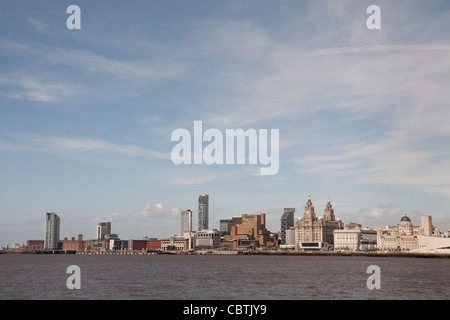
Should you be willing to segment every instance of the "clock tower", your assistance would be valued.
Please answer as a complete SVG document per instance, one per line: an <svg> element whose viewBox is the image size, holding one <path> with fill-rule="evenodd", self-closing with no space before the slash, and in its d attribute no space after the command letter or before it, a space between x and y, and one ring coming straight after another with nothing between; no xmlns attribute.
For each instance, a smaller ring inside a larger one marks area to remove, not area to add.
<svg viewBox="0 0 450 320"><path fill-rule="evenodd" d="M334 210L332 207L330 200L328 200L324 211L324 220L327 221L335 221Z"/></svg>
<svg viewBox="0 0 450 320"><path fill-rule="evenodd" d="M305 207L304 214L304 219L311 220L315 220L316 218L315 212L314 211L314 207L311 200L310 196L309 196Z"/></svg>

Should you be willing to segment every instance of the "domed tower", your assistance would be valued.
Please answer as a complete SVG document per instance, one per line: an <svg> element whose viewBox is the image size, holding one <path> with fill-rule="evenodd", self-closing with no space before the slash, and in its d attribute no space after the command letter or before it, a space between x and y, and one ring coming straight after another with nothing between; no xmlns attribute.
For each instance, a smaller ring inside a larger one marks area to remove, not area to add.
<svg viewBox="0 0 450 320"><path fill-rule="evenodd" d="M305 207L304 214L304 218L310 220L315 220L316 218L315 212L314 211L314 207L311 200L310 196L309 196Z"/></svg>
<svg viewBox="0 0 450 320"><path fill-rule="evenodd" d="M405 212L403 216L401 219L400 223L398 227L398 230L400 234L410 235L413 234L413 226L410 219Z"/></svg>
<svg viewBox="0 0 450 320"><path fill-rule="evenodd" d="M324 211L324 220L327 221L335 221L334 210L332 207L330 200L328 200Z"/></svg>

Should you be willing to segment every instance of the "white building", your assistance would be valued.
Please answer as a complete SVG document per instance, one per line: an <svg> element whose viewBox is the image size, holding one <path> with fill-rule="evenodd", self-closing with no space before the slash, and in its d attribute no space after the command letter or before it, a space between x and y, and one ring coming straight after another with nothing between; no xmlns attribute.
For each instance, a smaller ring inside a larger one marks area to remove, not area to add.
<svg viewBox="0 0 450 320"><path fill-rule="evenodd" d="M361 229L343 229L339 230L337 228L334 232L334 250L346 250L355 251L360 250L362 237L361 233Z"/></svg>
<svg viewBox="0 0 450 320"><path fill-rule="evenodd" d="M398 225L388 228L378 228L377 239L378 248L388 251L404 251L419 252L433 249L444 248L450 246L449 244L438 244L438 241L434 241L433 239L441 239L439 229L433 226L431 216L421 216L421 226L414 226L405 212Z"/></svg>
<svg viewBox="0 0 450 320"><path fill-rule="evenodd" d="M376 249L377 245L377 231L371 229L356 227L358 228L347 228L340 230L334 230L334 249L337 250L362 251L366 251Z"/></svg>
<svg viewBox="0 0 450 320"><path fill-rule="evenodd" d="M419 248L418 248L410 252L425 253L433 253L446 254L450 254L450 238L444 237L429 236L421 235L417 236L418 240Z"/></svg>
<svg viewBox="0 0 450 320"><path fill-rule="evenodd" d="M181 236L173 235L168 238L170 239L165 239L161 240L161 250L164 251L174 251L172 250L179 251L188 250L189 245L189 241L183 236Z"/></svg>
<svg viewBox="0 0 450 320"><path fill-rule="evenodd" d="M187 248L184 250L193 250L195 246L196 238L196 232L190 231L192 232L185 232L183 235L184 238L188 241L187 244Z"/></svg>
<svg viewBox="0 0 450 320"><path fill-rule="evenodd" d="M212 249L219 248L221 245L221 240L220 233L218 230L214 229L209 229L207 230L203 230L199 231L196 233L195 244L196 249Z"/></svg>
<svg viewBox="0 0 450 320"><path fill-rule="evenodd" d="M295 249L295 227L291 227L285 230L285 244L280 245L280 248L283 249Z"/></svg>

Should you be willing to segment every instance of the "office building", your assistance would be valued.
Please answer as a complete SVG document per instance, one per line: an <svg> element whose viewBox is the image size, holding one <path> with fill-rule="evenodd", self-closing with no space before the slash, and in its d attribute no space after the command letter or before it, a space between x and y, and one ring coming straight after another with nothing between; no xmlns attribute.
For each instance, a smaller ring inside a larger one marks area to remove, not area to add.
<svg viewBox="0 0 450 320"><path fill-rule="evenodd" d="M313 204L309 196L304 210L304 214L303 218L298 218L295 225L296 235L296 243L295 245L297 250L330 250L334 244L334 230L339 229L343 229L343 222L339 219L335 219L334 210L329 199L325 208L323 217L316 217Z"/></svg>
<svg viewBox="0 0 450 320"><path fill-rule="evenodd" d="M409 217L405 212L402 218L397 226L386 228L377 228L377 243L379 248L383 250L392 251L410 251L418 248L419 246L417 235L423 233L418 230L414 230L414 228Z"/></svg>
<svg viewBox="0 0 450 320"><path fill-rule="evenodd" d="M345 229L338 229L334 230L334 250L364 251L375 250L377 247L377 231L373 229L365 228L361 228L361 225L355 224L347 224Z"/></svg>
<svg viewBox="0 0 450 320"><path fill-rule="evenodd" d="M291 246L295 248L295 227L290 227L290 228L286 230L286 241L285 246Z"/></svg>
<svg viewBox="0 0 450 320"><path fill-rule="evenodd" d="M334 250L343 250L356 251L360 250L362 237L361 229L357 228L347 228L343 229L338 229L334 230Z"/></svg>
<svg viewBox="0 0 450 320"><path fill-rule="evenodd" d="M46 216L45 236L44 241L44 250L55 250L59 249L60 222L60 219L58 215L53 212L49 213L47 211Z"/></svg>
<svg viewBox="0 0 450 320"><path fill-rule="evenodd" d="M192 211L188 209L181 212L181 224L180 235L184 235L184 233L192 232Z"/></svg>
<svg viewBox="0 0 450 320"><path fill-rule="evenodd" d="M215 230L205 230L199 231L196 233L195 244L196 249L215 249L220 247L221 245L220 233L218 230L214 229Z"/></svg>
<svg viewBox="0 0 450 320"><path fill-rule="evenodd" d="M203 194L199 196L198 203L198 231L205 230L209 229L209 197L207 194Z"/></svg>
<svg viewBox="0 0 450 320"><path fill-rule="evenodd" d="M283 214L281 218L281 245L285 245L286 243L286 232L289 228L294 227L294 218L295 208L285 208Z"/></svg>
<svg viewBox="0 0 450 320"><path fill-rule="evenodd" d="M421 225L423 229L423 235L427 236L431 236L433 234L432 217L430 216L422 216L421 219Z"/></svg>
<svg viewBox="0 0 450 320"><path fill-rule="evenodd" d="M266 228L265 214L264 213L257 215L250 215L244 214L240 217L233 217L233 223L231 229L230 235L225 235L223 240L228 241L233 239L256 240L259 242L259 245L264 246L268 245L271 240L271 236L269 231Z"/></svg>
<svg viewBox="0 0 450 320"><path fill-rule="evenodd" d="M189 250L189 240L184 237L176 236L177 235L173 235L168 239L164 239L160 240L161 246L161 250L164 251L172 251Z"/></svg>
<svg viewBox="0 0 450 320"><path fill-rule="evenodd" d="M389 251L412 251L416 252L430 250L434 243L438 243L434 240L441 235L439 229L432 226L432 220L431 216L421 216L421 226L414 226L405 212L397 226L377 229L377 240L378 248ZM443 248L440 244L436 244L435 250L442 250Z"/></svg>
<svg viewBox="0 0 450 320"><path fill-rule="evenodd" d="M111 233L111 222L99 222L97 228L97 239L100 240L105 240L106 235L110 235Z"/></svg>
<svg viewBox="0 0 450 320"><path fill-rule="evenodd" d="M220 227L219 226L219 230L221 234L221 236L228 235L230 234L232 223L232 219L221 219L219 223Z"/></svg>

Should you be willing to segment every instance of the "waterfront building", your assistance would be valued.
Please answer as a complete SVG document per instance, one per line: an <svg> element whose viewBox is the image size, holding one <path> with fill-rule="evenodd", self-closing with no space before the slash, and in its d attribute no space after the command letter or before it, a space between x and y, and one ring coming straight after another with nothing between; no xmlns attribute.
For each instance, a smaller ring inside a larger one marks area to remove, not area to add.
<svg viewBox="0 0 450 320"><path fill-rule="evenodd" d="M421 227L423 230L423 235L426 236L430 236L439 237L441 236L441 232L440 231L437 227L433 226L432 221L432 217L427 215L428 216L422 216L421 219Z"/></svg>
<svg viewBox="0 0 450 320"><path fill-rule="evenodd" d="M343 229L338 229L334 230L334 250L364 251L373 250L377 248L377 231L372 229L365 228L361 228L361 225L353 223L345 225L347 226Z"/></svg>
<svg viewBox="0 0 450 320"><path fill-rule="evenodd" d="M225 235L224 238L226 241L234 239L257 240L261 246L266 246L271 244L271 237L270 233L266 228L266 221L265 214L264 213L257 215L250 215L244 214L240 217L233 217L233 223L229 235Z"/></svg>
<svg viewBox="0 0 450 320"><path fill-rule="evenodd" d="M281 237L280 242L281 240L281 245L283 245L287 244L286 241L286 232L289 228L294 227L294 218L295 208L284 208L284 212L281 218Z"/></svg>
<svg viewBox="0 0 450 320"><path fill-rule="evenodd" d="M334 230L339 229L343 229L343 222L339 219L335 219L334 210L329 199L326 205L323 218L321 217L316 217L313 204L309 196L304 210L304 214L302 218L298 218L295 225L295 246L296 250L328 250L334 246Z"/></svg>
<svg viewBox="0 0 450 320"><path fill-rule="evenodd" d="M409 218L405 212L402 218L397 226L381 229L383 228L377 228L377 239L378 247L383 250L394 251L408 251L416 249L419 247L417 235L421 232L415 230Z"/></svg>
<svg viewBox="0 0 450 320"><path fill-rule="evenodd" d="M26 249L31 250L43 250L44 248L44 240L27 240L27 244Z"/></svg>
<svg viewBox="0 0 450 320"><path fill-rule="evenodd" d="M421 219L421 223L423 230L423 235L427 236L431 236L433 232L432 219L432 217L430 216L422 216Z"/></svg>
<svg viewBox="0 0 450 320"><path fill-rule="evenodd" d="M111 233L111 222L99 222L97 226L97 240L104 240L106 235L112 234Z"/></svg>
<svg viewBox="0 0 450 320"><path fill-rule="evenodd" d="M233 239L227 239L222 241L221 246L221 247L226 248L241 250L253 250L260 247L260 244L258 240L245 238L237 238Z"/></svg>
<svg viewBox="0 0 450 320"><path fill-rule="evenodd" d="M110 239L109 242L109 250L119 251L128 250L126 249L135 250L142 250L146 249L146 241L144 240L143 242L138 240L139 241L135 242L137 240L129 240L131 241L126 240L114 239Z"/></svg>
<svg viewBox="0 0 450 320"><path fill-rule="evenodd" d="M357 228L347 228L343 229L338 229L334 230L334 250L346 250L355 251L360 250L361 243L362 237L361 233L361 229Z"/></svg>
<svg viewBox="0 0 450 320"><path fill-rule="evenodd" d="M295 227L291 227L286 230L286 239L285 244L286 246L295 247Z"/></svg>
<svg viewBox="0 0 450 320"><path fill-rule="evenodd" d="M377 240L378 248L390 251L413 251L417 252L418 249L426 246L433 242L433 239L426 239L427 237L436 238L440 236L439 229L432 226L432 220L431 216L421 216L421 226L414 226L405 212L402 218L401 217L400 223L396 226L385 228L377 228ZM419 235L421 238L423 243L428 243L421 245L419 242Z"/></svg>
<svg viewBox="0 0 450 320"><path fill-rule="evenodd" d="M209 229L209 196L206 194L202 194L199 196L198 203L198 231L205 230Z"/></svg>
<svg viewBox="0 0 450 320"><path fill-rule="evenodd" d="M362 228L361 231L361 242L360 249L361 251L365 251L376 250L377 248L377 231L373 229L367 228Z"/></svg>
<svg viewBox="0 0 450 320"><path fill-rule="evenodd" d="M160 251L162 248L161 244L161 240L155 239L148 239L146 243L146 249L152 251Z"/></svg>
<svg viewBox="0 0 450 320"><path fill-rule="evenodd" d="M78 236L76 240L75 237L72 237L71 240L68 240L68 238L64 238L63 242L62 243L62 249L65 250L75 250L77 251L86 249L86 241L83 240L83 236L82 234L78 234Z"/></svg>
<svg viewBox="0 0 450 320"><path fill-rule="evenodd" d="M161 250L164 251L179 251L188 250L189 246L189 240L183 237L173 235L168 239L164 239L160 240L161 246Z"/></svg>
<svg viewBox="0 0 450 320"><path fill-rule="evenodd" d="M417 235L419 246L417 249L411 250L412 252L425 253L450 254L450 238L446 237L429 236L421 235Z"/></svg>
<svg viewBox="0 0 450 320"><path fill-rule="evenodd" d="M60 217L52 211L51 213L47 212L46 215L45 236L44 241L44 249L47 250L55 250L59 249L60 222Z"/></svg>
<svg viewBox="0 0 450 320"><path fill-rule="evenodd" d="M147 248L147 241L149 241L145 239L135 240L133 239L128 241L128 246L123 248L118 249L120 250L124 249L135 250L146 250ZM110 250L118 250L114 248L121 245L120 241L122 240L115 239L111 239L110 242Z"/></svg>
<svg viewBox="0 0 450 320"><path fill-rule="evenodd" d="M228 235L230 234L232 225L232 219L221 219L219 223L220 223L219 228L219 230L221 234L221 236Z"/></svg>
<svg viewBox="0 0 450 320"><path fill-rule="evenodd" d="M202 230L197 232L195 238L195 248L198 249L215 249L220 247L221 245L221 236L219 231L215 229L211 229L213 230Z"/></svg>
<svg viewBox="0 0 450 320"><path fill-rule="evenodd" d="M181 233L179 234L183 234L187 232L191 232L192 230L192 211L189 209L181 212L181 230L180 228Z"/></svg>
<svg viewBox="0 0 450 320"><path fill-rule="evenodd" d="M193 250L195 247L196 242L196 238L197 232L192 231L190 232L185 232L183 235L184 239L187 240L187 246L185 250Z"/></svg>
<svg viewBox="0 0 450 320"><path fill-rule="evenodd" d="M90 240L92 241L88 241L86 246L86 250L102 251L109 250L110 240Z"/></svg>

